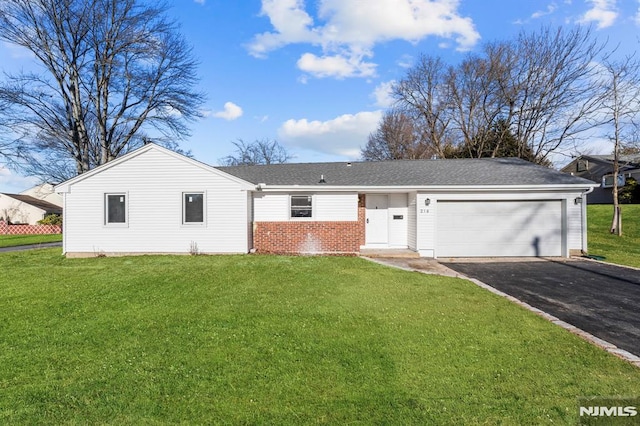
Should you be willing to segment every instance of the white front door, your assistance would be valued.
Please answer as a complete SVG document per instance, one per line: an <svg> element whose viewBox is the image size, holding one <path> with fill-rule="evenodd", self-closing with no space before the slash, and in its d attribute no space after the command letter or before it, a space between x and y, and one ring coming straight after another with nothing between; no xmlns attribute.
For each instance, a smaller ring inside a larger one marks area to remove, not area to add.
<svg viewBox="0 0 640 426"><path fill-rule="evenodd" d="M366 194L366 245L387 245L389 240L388 233L388 195Z"/></svg>

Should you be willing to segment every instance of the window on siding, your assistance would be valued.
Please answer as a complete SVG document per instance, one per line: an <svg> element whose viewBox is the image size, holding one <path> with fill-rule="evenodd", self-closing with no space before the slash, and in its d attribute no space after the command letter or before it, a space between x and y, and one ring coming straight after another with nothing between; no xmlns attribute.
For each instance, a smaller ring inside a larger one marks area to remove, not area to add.
<svg viewBox="0 0 640 426"><path fill-rule="evenodd" d="M612 175L606 175L602 177L602 187L606 188L613 187L614 180L614 176ZM625 186L626 180L624 175L619 173L618 178L618 187L621 187Z"/></svg>
<svg viewBox="0 0 640 426"><path fill-rule="evenodd" d="M183 224L204 224L204 193L183 193Z"/></svg>
<svg viewBox="0 0 640 426"><path fill-rule="evenodd" d="M116 194L105 194L105 224L109 225L116 224L120 224L122 225L127 223L127 195L123 193Z"/></svg>
<svg viewBox="0 0 640 426"><path fill-rule="evenodd" d="M577 172L581 172L589 170L588 169L588 161L584 159L581 159L577 161L576 170Z"/></svg>
<svg viewBox="0 0 640 426"><path fill-rule="evenodd" d="M290 218L312 218L312 196L308 195L292 195L290 203L291 211Z"/></svg>

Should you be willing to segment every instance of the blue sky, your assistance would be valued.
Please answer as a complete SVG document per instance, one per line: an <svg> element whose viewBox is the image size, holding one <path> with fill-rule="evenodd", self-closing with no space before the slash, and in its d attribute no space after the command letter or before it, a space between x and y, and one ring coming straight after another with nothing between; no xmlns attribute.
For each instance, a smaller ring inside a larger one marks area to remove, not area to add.
<svg viewBox="0 0 640 426"><path fill-rule="evenodd" d="M535 30L546 24L568 27L579 24L593 25L597 37L613 46L620 44L619 54L635 51L640 44L640 0L560 0L556 1L502 0L169 0L171 14L182 26L181 31L191 45L199 62L200 90L207 95L203 118L191 126L192 135L181 144L183 148L191 151L196 159L214 165L233 150L232 142L238 139L248 142L263 138L276 139L292 153L296 162L355 160L389 104L388 88L393 81L402 78L420 53L440 55L452 64L487 41L510 38L522 30ZM7 71L30 67L32 59L25 51L0 43L0 68ZM18 192L31 186L35 181L0 167L0 192ZM595 141L587 148L592 153L609 153L612 147L606 141Z"/></svg>

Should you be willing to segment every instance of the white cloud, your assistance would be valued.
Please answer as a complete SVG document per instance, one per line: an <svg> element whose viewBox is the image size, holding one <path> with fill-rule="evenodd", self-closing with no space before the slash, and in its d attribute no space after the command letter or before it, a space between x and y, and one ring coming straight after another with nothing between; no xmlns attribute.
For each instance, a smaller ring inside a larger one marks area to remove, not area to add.
<svg viewBox="0 0 640 426"><path fill-rule="evenodd" d="M389 108L393 104L394 100L392 96L392 88L395 83L395 79L390 81L380 83L374 90L372 96L375 100L375 105L384 108Z"/></svg>
<svg viewBox="0 0 640 426"><path fill-rule="evenodd" d="M204 5L205 4L205 0L194 0L196 4L197 3L201 5Z"/></svg>
<svg viewBox="0 0 640 426"><path fill-rule="evenodd" d="M548 5L546 10L542 10L534 12L531 16L532 19L535 19L540 18L544 16L552 14L558 7L556 3L552 3Z"/></svg>
<svg viewBox="0 0 640 426"><path fill-rule="evenodd" d="M0 50L6 50L11 58L16 59L35 58L34 54L29 50L21 46L20 46L6 42L2 42L0 45Z"/></svg>
<svg viewBox="0 0 640 426"><path fill-rule="evenodd" d="M360 112L356 114L345 114L330 120L324 121L301 119L290 119L283 123L278 131L278 137L289 146L295 146L327 154L339 155L355 159L360 156L360 148L366 144L369 134L376 129L383 113L382 111L373 111L371 112Z"/></svg>
<svg viewBox="0 0 640 426"><path fill-rule="evenodd" d="M616 0L586 0L587 3L591 3L592 7L579 18L577 22L587 24L595 22L598 29L603 29L613 25L618 15L616 8Z"/></svg>
<svg viewBox="0 0 640 426"><path fill-rule="evenodd" d="M636 25L640 26L640 6L639 6L635 16L634 20L636 24ZM640 0L638 2L640 5Z"/></svg>
<svg viewBox="0 0 640 426"><path fill-rule="evenodd" d="M0 164L0 192L11 193L18 193L23 191L32 187L38 183L38 179L33 177L26 177L18 175L13 172Z"/></svg>
<svg viewBox="0 0 640 426"><path fill-rule="evenodd" d="M375 64L363 61L362 58L352 56L348 57L339 55L319 57L311 53L304 53L297 62L298 68L317 77L334 77L340 79L347 77L367 77L375 75Z"/></svg>
<svg viewBox="0 0 640 426"><path fill-rule="evenodd" d="M310 44L320 48L321 54L308 52L302 55L298 63L299 68L317 77L369 77L375 72L375 64L367 62L363 58L371 57L374 44L390 40L402 40L417 42L427 37L434 36L455 41L458 51L470 50L480 38L471 19L458 15L459 0L378 0L363 5L362 0L321 0L317 2L316 23L306 8L305 2L301 0L263 0L261 13L270 19L273 31L256 35L248 47L249 52L256 57L263 57L269 52L289 44L298 43Z"/></svg>
<svg viewBox="0 0 640 426"><path fill-rule="evenodd" d="M212 115L215 117L224 119L228 121L234 120L242 116L243 112L242 108L232 102L226 102L224 105L224 110L222 111L214 112Z"/></svg>
<svg viewBox="0 0 640 426"><path fill-rule="evenodd" d="M276 32L268 32L256 35L253 42L249 46L249 50L252 55L259 57L264 57L267 52L277 49L287 44L294 43L314 43L320 40L317 33L311 30L310 26L314 24L312 18L308 15L304 9L304 2L301 0L263 0L262 5L261 16L268 16Z"/></svg>
<svg viewBox="0 0 640 426"><path fill-rule="evenodd" d="M410 55L405 54L397 61L397 65L401 67L402 68L410 68L413 66L414 58Z"/></svg>

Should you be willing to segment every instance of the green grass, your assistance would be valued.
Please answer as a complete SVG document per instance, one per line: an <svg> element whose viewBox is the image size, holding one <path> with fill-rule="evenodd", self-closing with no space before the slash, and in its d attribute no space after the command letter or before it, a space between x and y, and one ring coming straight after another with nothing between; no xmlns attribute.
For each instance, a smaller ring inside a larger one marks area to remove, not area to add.
<svg viewBox="0 0 640 426"><path fill-rule="evenodd" d="M42 235L0 235L0 247L10 247L24 245L45 243L62 241L62 234L46 234Z"/></svg>
<svg viewBox="0 0 640 426"><path fill-rule="evenodd" d="M590 255L606 256L604 261L629 266L640 267L640 205L628 205L622 205L622 236L613 235L609 233L612 221L613 205L587 205L588 232L588 251Z"/></svg>
<svg viewBox="0 0 640 426"><path fill-rule="evenodd" d="M162 424L166 423L289 424L576 424L578 396L640 396L640 370L525 310L464 280L396 270L355 258L251 256L153 256L65 260L57 249L0 254L0 424Z"/></svg>

